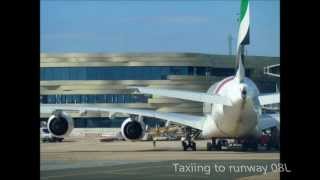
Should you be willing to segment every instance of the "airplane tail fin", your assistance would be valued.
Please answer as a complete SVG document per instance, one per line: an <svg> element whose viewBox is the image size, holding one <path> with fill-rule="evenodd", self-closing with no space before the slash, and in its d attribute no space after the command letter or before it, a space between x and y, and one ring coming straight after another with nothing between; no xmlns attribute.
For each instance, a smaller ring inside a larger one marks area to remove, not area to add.
<svg viewBox="0 0 320 180"><path fill-rule="evenodd" d="M237 49L236 66L236 78L240 81L238 82L242 82L245 76L245 69L243 61L244 61L244 46L248 44L249 44L250 40L249 35L250 17L249 6L249 0L241 0L240 17L240 25L238 35Z"/></svg>

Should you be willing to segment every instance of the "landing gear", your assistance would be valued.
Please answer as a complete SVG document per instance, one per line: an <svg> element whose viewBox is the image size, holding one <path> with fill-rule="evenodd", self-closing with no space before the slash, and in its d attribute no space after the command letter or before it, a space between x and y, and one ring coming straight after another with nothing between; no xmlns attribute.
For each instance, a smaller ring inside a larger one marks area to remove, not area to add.
<svg viewBox="0 0 320 180"><path fill-rule="evenodd" d="M186 139L182 141L183 150L186 151L189 149L194 150L192 151L196 151L196 143L194 142L192 136L191 138L192 132L192 128L188 127L186 127Z"/></svg>
<svg viewBox="0 0 320 180"><path fill-rule="evenodd" d="M209 151L213 151L213 150L217 151L228 150L239 150L246 151L250 150L257 151L258 149L258 140L255 138L250 138L238 139L240 138L232 139L220 139L212 138L211 142L207 142L207 150Z"/></svg>
<svg viewBox="0 0 320 180"><path fill-rule="evenodd" d="M216 144L216 139L214 138L213 137L211 142L207 142L207 150L210 151L215 150L220 151L224 148L222 147L227 147L228 145L228 144L227 140L223 139L218 139Z"/></svg>
<svg viewBox="0 0 320 180"><path fill-rule="evenodd" d="M224 147L226 148L228 145L228 141L225 139L219 139L217 145L217 150L221 151L223 146Z"/></svg>
<svg viewBox="0 0 320 180"><path fill-rule="evenodd" d="M193 141L182 141L183 150L186 151L190 148L192 151L196 151L196 143Z"/></svg>
<svg viewBox="0 0 320 180"><path fill-rule="evenodd" d="M207 142L207 151L212 151L212 150L217 148L216 141L216 140L217 139L213 138L212 137L211 142Z"/></svg>
<svg viewBox="0 0 320 180"><path fill-rule="evenodd" d="M242 146L241 150L243 151L254 150L252 151L257 151L258 149L258 140L254 138L245 138L247 139L243 139Z"/></svg>

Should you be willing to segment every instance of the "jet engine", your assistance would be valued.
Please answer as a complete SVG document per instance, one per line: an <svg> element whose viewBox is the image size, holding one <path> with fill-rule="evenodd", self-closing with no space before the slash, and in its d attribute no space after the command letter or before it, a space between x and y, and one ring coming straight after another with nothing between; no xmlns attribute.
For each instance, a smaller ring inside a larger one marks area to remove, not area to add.
<svg viewBox="0 0 320 180"><path fill-rule="evenodd" d="M143 138L145 134L145 125L143 121L141 119L140 121L132 120L131 118L127 118L122 124L121 127L121 135L127 140L136 141L134 140L139 140Z"/></svg>
<svg viewBox="0 0 320 180"><path fill-rule="evenodd" d="M68 136L71 132L74 127L73 120L67 113L60 111L62 112L56 112L51 116L49 117L47 125L48 130L53 136L61 138Z"/></svg>

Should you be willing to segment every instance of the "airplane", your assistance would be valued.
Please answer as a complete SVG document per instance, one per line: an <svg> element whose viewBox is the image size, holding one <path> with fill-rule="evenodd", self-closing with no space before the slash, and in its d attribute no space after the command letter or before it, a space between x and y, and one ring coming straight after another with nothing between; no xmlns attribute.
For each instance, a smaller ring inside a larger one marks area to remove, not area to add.
<svg viewBox="0 0 320 180"><path fill-rule="evenodd" d="M146 87L129 87L134 89L139 93L147 94L200 102L204 104L204 111L202 116L191 115L179 113L169 113L143 109L119 108L97 107L93 105L82 104L76 105L64 104L66 105L46 104L41 104L41 112L46 113L53 112L52 116L48 120L48 131L58 137L64 137L70 134L73 127L73 120L65 111L78 111L82 113L93 111L115 113L125 113L131 115L121 124L121 134L126 140L133 141L141 140L145 133L145 125L142 117L154 117L171 123L175 123L186 127L186 136L182 142L183 150L191 149L196 151L196 144L193 140L196 134L211 140L207 145L207 150L217 149L217 140L227 138L244 139L244 147L257 147L257 143L256 139L261 135L263 129L275 127L280 131L280 122L279 115L275 118L262 114L261 107L264 105L280 103L280 93L260 94L258 88L252 80L245 76L244 57L244 47L250 43L249 30L250 20L249 13L250 7L249 0L241 0L240 17L240 23L238 35L236 62L236 72L234 76L227 77L211 86L206 93L200 92L194 92L181 90L157 89Z"/></svg>

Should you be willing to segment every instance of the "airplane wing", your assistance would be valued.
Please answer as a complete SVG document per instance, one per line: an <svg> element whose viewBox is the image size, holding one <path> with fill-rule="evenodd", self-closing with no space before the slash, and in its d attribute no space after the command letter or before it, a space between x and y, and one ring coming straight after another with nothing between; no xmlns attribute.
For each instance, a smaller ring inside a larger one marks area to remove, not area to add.
<svg viewBox="0 0 320 180"><path fill-rule="evenodd" d="M66 105L58 104L60 105L52 104L41 104L40 109L41 113L50 113L55 111L56 110L63 110L76 111L83 112L88 111L103 112L122 113L139 115L148 117L152 117L161 119L177 123L183 125L189 126L197 129L202 130L202 126L205 118L204 116L198 116L190 115L175 113L171 113L159 112L151 110L138 109L124 108L111 108L97 107L93 105L72 105L64 104Z"/></svg>
<svg viewBox="0 0 320 180"><path fill-rule="evenodd" d="M205 93L198 92L184 91L178 90L158 89L150 88L146 87L142 87L130 86L133 88L137 88L140 93L151 94L155 95L168 97L182 99L194 101L201 102L216 104L222 104L227 106L231 106L231 102L228 98L221 96L217 95L213 95Z"/></svg>
<svg viewBox="0 0 320 180"><path fill-rule="evenodd" d="M259 125L260 129L265 129L273 127L278 127L276 128L280 129L280 114L278 113L265 113L260 116L260 118Z"/></svg>
<svg viewBox="0 0 320 180"><path fill-rule="evenodd" d="M265 94L265 95L263 94L258 97L261 105L266 105L271 104L280 103L280 94L278 93L273 93L271 94Z"/></svg>

